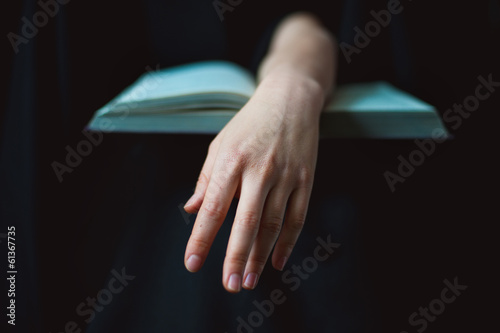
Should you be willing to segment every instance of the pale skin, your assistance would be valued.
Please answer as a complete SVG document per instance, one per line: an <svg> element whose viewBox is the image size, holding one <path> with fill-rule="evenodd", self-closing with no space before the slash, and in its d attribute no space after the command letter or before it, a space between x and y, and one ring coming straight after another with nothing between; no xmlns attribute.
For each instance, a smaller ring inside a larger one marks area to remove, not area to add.
<svg viewBox="0 0 500 333"><path fill-rule="evenodd" d="M319 133L319 118L325 102L333 89L336 67L336 41L312 14L296 13L285 18L276 29L268 53L260 65L257 77L258 86L253 96L214 139L211 143L193 195L185 206L187 213L198 213L185 253L185 266L191 273L201 269L216 235L224 220L234 197L240 197L228 244L223 269L222 282L225 289L234 294L242 289L254 289L272 251L272 264L275 269L282 270L291 254L304 224L312 188L317 156Z"/></svg>

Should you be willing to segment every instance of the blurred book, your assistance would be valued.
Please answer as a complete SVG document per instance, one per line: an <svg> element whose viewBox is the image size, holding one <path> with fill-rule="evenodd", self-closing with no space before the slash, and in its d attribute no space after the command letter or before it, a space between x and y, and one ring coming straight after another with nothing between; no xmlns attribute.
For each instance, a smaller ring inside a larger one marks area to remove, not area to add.
<svg viewBox="0 0 500 333"><path fill-rule="evenodd" d="M215 134L244 106L256 89L255 79L249 71L233 63L224 61L203 61L149 72L144 74L111 101L96 112L86 128L93 130L107 132ZM433 137L433 131L439 131L443 137L449 135L434 107L399 89L386 82L371 82L339 86L321 116L320 131L322 137L361 138L418 138Z"/></svg>

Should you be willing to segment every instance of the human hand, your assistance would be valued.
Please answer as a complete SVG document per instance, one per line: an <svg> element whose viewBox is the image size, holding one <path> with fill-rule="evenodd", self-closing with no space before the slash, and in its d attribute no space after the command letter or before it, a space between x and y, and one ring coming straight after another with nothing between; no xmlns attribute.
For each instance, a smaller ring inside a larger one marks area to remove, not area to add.
<svg viewBox="0 0 500 333"><path fill-rule="evenodd" d="M223 271L223 285L229 292L239 292L242 286L246 289L254 289L275 244L271 262L274 268L282 270L294 247L304 223L312 187L317 155L319 131L319 117L324 98L321 87L314 81L280 76L263 79L252 98L230 121L211 143L194 194L185 206L185 210L190 213L198 213L185 253L185 264L188 271L195 272L201 268L217 233L223 222L233 198L240 196L227 248Z"/></svg>

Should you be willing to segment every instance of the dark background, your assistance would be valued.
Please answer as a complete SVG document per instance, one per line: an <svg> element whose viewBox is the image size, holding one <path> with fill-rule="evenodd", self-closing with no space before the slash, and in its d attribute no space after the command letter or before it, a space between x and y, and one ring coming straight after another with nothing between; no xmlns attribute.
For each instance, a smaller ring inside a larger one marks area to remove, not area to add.
<svg viewBox="0 0 500 333"><path fill-rule="evenodd" d="M168 163L164 181L172 192L194 185L212 137L207 136L107 134L102 142L62 183L58 182L51 167L52 161L64 161L66 144L74 148L83 137L80 131L94 112L142 73L147 65L164 67L208 58L225 58L252 69L265 50L266 37L274 20L292 9L303 8L317 12L339 39L352 43L352 28L370 20L369 11L386 8L386 2L378 1L367 3L352 1L329 8L319 2L269 4L244 0L222 23L212 14L203 22L195 21L213 8L208 0L201 8L172 1L168 5L180 7L168 17L155 19L177 25L174 34L162 24L144 24L144 17L163 12L150 4L139 11L135 4L108 2L104 5L71 1L16 55L5 37L2 46L2 146L0 166L1 176L1 233L11 224L17 228L18 282L18 331L58 331L75 316L74 307L101 288L110 269L120 237L116 231L122 227L119 212L105 220L97 202L112 195L106 190L112 188L124 195L113 200L132 203L142 191L141 183L125 181L130 175L117 172L136 146L154 147ZM366 294L372 314L371 330L388 332L415 331L408 323L408 316L440 295L444 279L455 278L470 287L428 327L427 332L478 331L489 328L498 310L494 271L498 263L494 227L498 223L497 130L498 90L454 132L454 140L437 145L435 153L391 194L383 176L386 169L395 172L400 154L407 156L416 147L412 141L322 139L320 147L314 197L338 192L354 199L359 209L362 257ZM480 75L499 81L500 5L498 1L415 1L403 3L404 11L348 65L339 53L339 83L385 79L436 106L441 113L473 94ZM33 1L23 1L1 11L2 33L19 32L21 16L38 9ZM204 37L194 22L210 26ZM360 15L348 15L350 6ZM161 45L187 45L183 49ZM187 10L191 17L176 14Z"/></svg>

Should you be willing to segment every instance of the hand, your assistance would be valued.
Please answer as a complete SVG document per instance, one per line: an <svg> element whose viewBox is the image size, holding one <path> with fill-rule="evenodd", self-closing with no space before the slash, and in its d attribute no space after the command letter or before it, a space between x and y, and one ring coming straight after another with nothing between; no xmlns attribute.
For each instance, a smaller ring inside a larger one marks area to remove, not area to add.
<svg viewBox="0 0 500 333"><path fill-rule="evenodd" d="M248 290L255 287L275 243L272 261L274 268L282 270L294 247L304 223L312 187L317 155L319 131L319 117L323 102L322 89L312 80L291 80L288 76L278 80L269 77L262 81L254 95L214 139L210 145L194 194L185 206L185 210L190 213L198 213L185 253L185 264L188 271L195 272L202 267L214 239L225 218L233 197L240 196L225 258L223 272L223 285L229 292L238 292L242 286Z"/></svg>

